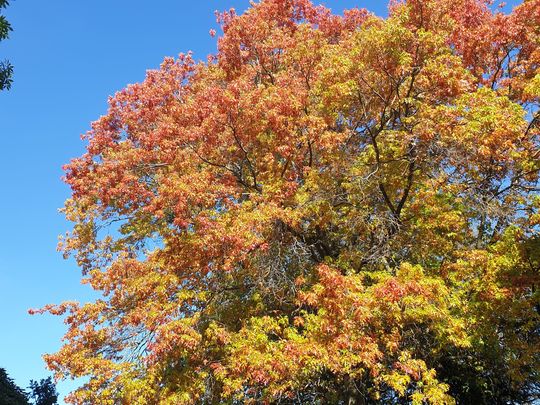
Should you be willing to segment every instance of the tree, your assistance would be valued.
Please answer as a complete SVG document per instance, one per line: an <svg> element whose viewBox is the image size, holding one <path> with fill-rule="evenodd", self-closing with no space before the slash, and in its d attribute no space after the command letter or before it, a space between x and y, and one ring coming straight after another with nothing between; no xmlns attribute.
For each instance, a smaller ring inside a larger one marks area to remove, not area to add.
<svg viewBox="0 0 540 405"><path fill-rule="evenodd" d="M45 378L47 379L42 379L38 382L33 380L30 381L29 389L31 393L30 396L33 400L35 405L52 405L57 404L58 397L58 393L54 384L51 377Z"/></svg>
<svg viewBox="0 0 540 405"><path fill-rule="evenodd" d="M0 64L0 91L6 89L10 89L12 82L13 67L9 61L2 61ZM8 38L12 28L10 24L4 16L0 14L0 42ZM8 0L0 0L0 10L8 6L9 4Z"/></svg>
<svg viewBox="0 0 540 405"><path fill-rule="evenodd" d="M14 382L8 375L4 368L0 368L0 405L28 405L27 397L25 392L21 388L17 386Z"/></svg>
<svg viewBox="0 0 540 405"><path fill-rule="evenodd" d="M87 153L66 165L66 180L73 192L63 211L75 227L59 244L66 255L73 254L83 271L83 280L104 297L83 305L69 301L36 311L68 316L64 347L45 359L58 378L87 377L89 381L67 399L73 403L291 403L475 403L530 403L540 397L540 344L540 199L539 192L540 1L527 0L506 15L483 0L425 0L391 1L388 19L379 18L364 10L352 9L339 16L306 0L262 0L240 16L232 10L218 15L223 31L216 56L197 64L190 54L166 60L141 83L132 85L112 96L108 113L91 125Z"/></svg>

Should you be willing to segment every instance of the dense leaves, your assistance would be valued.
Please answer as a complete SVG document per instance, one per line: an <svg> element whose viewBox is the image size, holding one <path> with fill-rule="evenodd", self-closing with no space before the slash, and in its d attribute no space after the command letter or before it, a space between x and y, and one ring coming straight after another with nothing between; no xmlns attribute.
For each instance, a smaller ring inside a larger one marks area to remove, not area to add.
<svg viewBox="0 0 540 405"><path fill-rule="evenodd" d="M10 89L12 82L13 67L9 61L0 61L0 91L6 89ZM7 39L12 28L10 24L4 16L0 14L0 41ZM8 6L9 2L6 0L0 0L0 10Z"/></svg>
<svg viewBox="0 0 540 405"><path fill-rule="evenodd" d="M60 243L66 255L73 254L84 272L84 282L103 294L102 299L82 305L70 302L40 310L66 316L68 328L63 348L45 358L58 378L89 377L86 384L67 398L73 403L341 403L522 403L538 399L540 392L540 273L539 197L540 1L527 0L506 15L481 0L391 1L389 18L383 19L356 8L339 16L306 0L263 0L239 17L233 10L217 15L224 34L218 39L218 53L205 63L194 62L190 54L167 60L142 83L131 85L111 98L109 112L91 125L87 153L66 166L66 180L73 190L64 212L75 228Z"/></svg>
<svg viewBox="0 0 540 405"><path fill-rule="evenodd" d="M21 388L17 386L11 377L7 373L4 368L0 368L0 405L28 405L27 395Z"/></svg>
<svg viewBox="0 0 540 405"><path fill-rule="evenodd" d="M52 405L57 404L58 397L58 393L54 384L51 377L37 381L31 380L29 388L30 394L29 396L33 399L35 405Z"/></svg>

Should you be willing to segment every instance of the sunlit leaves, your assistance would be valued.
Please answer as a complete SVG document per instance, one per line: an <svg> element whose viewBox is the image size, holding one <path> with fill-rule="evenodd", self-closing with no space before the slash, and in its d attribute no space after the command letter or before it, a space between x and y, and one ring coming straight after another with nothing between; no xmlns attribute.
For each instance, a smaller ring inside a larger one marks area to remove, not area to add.
<svg viewBox="0 0 540 405"><path fill-rule="evenodd" d="M538 392L539 219L538 178L539 169L537 0L527 1L506 16L479 0L393 2L387 20L357 9L338 16L305 0L263 0L240 16L232 11L217 15L223 29L216 55L199 64L189 54L165 61L159 70L149 72L145 81L122 90L110 99L108 113L91 126L86 154L66 165L66 180L73 192L63 211L75 225L59 244L66 255L74 254L84 273L84 282L103 295L101 300L81 306L71 303L46 307L42 310L67 317L68 330L63 348L45 358L58 377L89 377L88 383L69 398L73 403L214 403L234 401L249 403L352 403L356 401L431 403L492 403L531 400Z"/></svg>

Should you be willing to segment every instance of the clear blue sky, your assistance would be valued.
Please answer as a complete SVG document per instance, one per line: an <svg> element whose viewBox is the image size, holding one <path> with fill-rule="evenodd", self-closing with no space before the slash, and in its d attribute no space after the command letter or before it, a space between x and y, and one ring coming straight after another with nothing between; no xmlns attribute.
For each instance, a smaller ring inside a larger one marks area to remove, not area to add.
<svg viewBox="0 0 540 405"><path fill-rule="evenodd" d="M0 171L2 178L0 197L1 226L0 235L0 363L21 387L26 387L30 379L39 379L48 376L41 354L58 350L65 327L60 318L48 316L29 316L26 309L67 300L88 301L92 296L91 292L80 284L80 272L72 260L65 261L56 251L57 237L71 227L58 211L70 192L61 181L61 165L84 152L84 145L78 136L89 128L89 123L106 112L106 98L129 83L141 81L147 69L158 67L164 57L192 50L196 58L205 59L206 55L215 51L215 40L208 35L209 29L216 28L214 11L234 7L240 12L248 6L248 0L156 0L151 3L134 0L71 0L37 1L13 0L5 12L14 29L10 40L0 43L0 59L9 58L15 67L14 85L10 92L0 92ZM338 12L356 6L365 7L380 15L385 15L385 1L327 0L323 3ZM61 396L65 395L75 384L70 382L57 385Z"/></svg>

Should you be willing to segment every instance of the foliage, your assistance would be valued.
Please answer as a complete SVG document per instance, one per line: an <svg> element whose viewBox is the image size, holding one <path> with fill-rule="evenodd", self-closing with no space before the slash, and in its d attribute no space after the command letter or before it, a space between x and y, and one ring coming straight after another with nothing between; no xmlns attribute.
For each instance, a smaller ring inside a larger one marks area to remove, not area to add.
<svg viewBox="0 0 540 405"><path fill-rule="evenodd" d="M31 380L29 388L30 392L30 396L33 400L35 405L53 405L57 404L58 397L58 393L54 384L51 377L37 381Z"/></svg>
<svg viewBox="0 0 540 405"><path fill-rule="evenodd" d="M72 302L48 306L38 311L68 316L65 343L58 353L45 356L58 378L88 377L88 382L67 399L76 404L301 403L527 403L540 395L540 274L539 196L540 0L527 0L506 15L483 0L423 0L391 1L389 18L382 19L356 8L338 16L305 0L263 0L239 16L233 10L217 15L224 34L218 39L218 53L197 64L189 54L167 60L142 83L132 85L112 96L108 113L91 125L87 153L66 166L66 180L73 192L63 211L75 226L59 244L66 255L73 254L83 271L85 281L104 298L82 305Z"/></svg>
<svg viewBox="0 0 540 405"><path fill-rule="evenodd" d="M12 82L13 67L8 61L0 62L0 91L6 89L10 89ZM10 24L4 16L0 14L0 41L7 39L12 28ZM0 0L0 10L8 6L9 4L8 0Z"/></svg>
<svg viewBox="0 0 540 405"><path fill-rule="evenodd" d="M21 388L16 385L3 368L0 368L0 405L28 405L27 395Z"/></svg>

